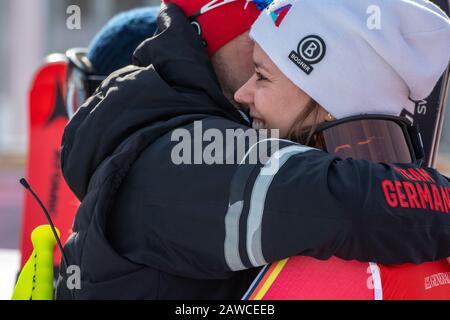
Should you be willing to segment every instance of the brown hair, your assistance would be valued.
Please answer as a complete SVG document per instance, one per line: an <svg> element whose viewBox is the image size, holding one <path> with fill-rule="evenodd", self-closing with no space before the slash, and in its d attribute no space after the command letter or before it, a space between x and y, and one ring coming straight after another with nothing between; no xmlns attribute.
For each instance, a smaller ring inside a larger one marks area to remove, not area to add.
<svg viewBox="0 0 450 320"><path fill-rule="evenodd" d="M310 146L311 144L315 144L313 140L313 136L318 126L322 121L322 119L319 119L320 111L323 108L312 98L307 104L304 109L297 118L293 127L289 132L288 137L291 140L301 144ZM312 125L305 126L304 123L308 118L312 118L314 120Z"/></svg>

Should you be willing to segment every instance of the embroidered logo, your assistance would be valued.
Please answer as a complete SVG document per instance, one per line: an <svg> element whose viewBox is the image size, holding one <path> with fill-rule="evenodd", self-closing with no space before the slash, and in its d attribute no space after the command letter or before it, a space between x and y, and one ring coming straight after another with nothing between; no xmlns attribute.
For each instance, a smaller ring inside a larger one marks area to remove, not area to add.
<svg viewBox="0 0 450 320"><path fill-rule="evenodd" d="M312 65L319 63L324 57L326 53L326 45L322 38L318 36L314 35L309 35L300 41L298 46L297 51L292 51L289 55L289 59L299 67L303 71L309 76L314 69Z"/></svg>
<svg viewBox="0 0 450 320"><path fill-rule="evenodd" d="M277 28L278 27L279 27L288 13L292 6L291 4L287 4L287 5L281 7L271 12L271 16Z"/></svg>

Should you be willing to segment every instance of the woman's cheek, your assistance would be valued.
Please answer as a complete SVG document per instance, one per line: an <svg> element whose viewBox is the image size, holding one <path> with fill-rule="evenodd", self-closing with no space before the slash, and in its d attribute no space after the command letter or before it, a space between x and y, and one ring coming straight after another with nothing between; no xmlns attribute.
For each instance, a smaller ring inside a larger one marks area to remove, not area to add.
<svg viewBox="0 0 450 320"><path fill-rule="evenodd" d="M280 138L286 138L291 126L293 121L295 121L295 117L291 113L289 109L290 108L286 108L286 101L284 101L283 97L279 97L276 101L272 101L272 111L271 122L274 128L279 130Z"/></svg>
<svg viewBox="0 0 450 320"><path fill-rule="evenodd" d="M265 94L264 90L260 89L255 92L255 96L254 105L257 112L259 116L263 117L262 121L263 120L267 122L268 114L270 110L270 97Z"/></svg>

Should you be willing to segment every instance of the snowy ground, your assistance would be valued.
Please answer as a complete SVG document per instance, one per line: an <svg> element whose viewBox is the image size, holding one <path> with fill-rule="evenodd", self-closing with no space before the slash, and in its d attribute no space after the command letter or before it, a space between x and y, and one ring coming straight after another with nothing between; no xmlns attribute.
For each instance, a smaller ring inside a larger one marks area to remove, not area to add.
<svg viewBox="0 0 450 320"><path fill-rule="evenodd" d="M20 255L18 250L4 250L0 249L0 300L10 300L11 298L20 262Z"/></svg>
<svg viewBox="0 0 450 320"><path fill-rule="evenodd" d="M21 224L21 220L23 197L23 192L18 182L23 175L23 170L15 168L0 168L0 300L10 300L19 267L20 260L19 247L19 239Z"/></svg>

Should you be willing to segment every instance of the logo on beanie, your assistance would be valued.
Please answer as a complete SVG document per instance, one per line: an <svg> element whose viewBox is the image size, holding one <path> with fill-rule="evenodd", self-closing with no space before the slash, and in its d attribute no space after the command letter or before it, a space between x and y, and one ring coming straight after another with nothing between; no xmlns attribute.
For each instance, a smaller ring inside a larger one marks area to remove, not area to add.
<svg viewBox="0 0 450 320"><path fill-rule="evenodd" d="M314 69L312 65L319 63L324 57L326 53L326 47L325 43L321 37L314 35L309 35L300 41L298 46L297 51L292 51L289 56L289 59L299 67L303 71L309 76Z"/></svg>
<svg viewBox="0 0 450 320"><path fill-rule="evenodd" d="M279 27L288 13L292 6L293 5L289 4L272 11L271 14L272 20L273 20L277 28L278 27Z"/></svg>

